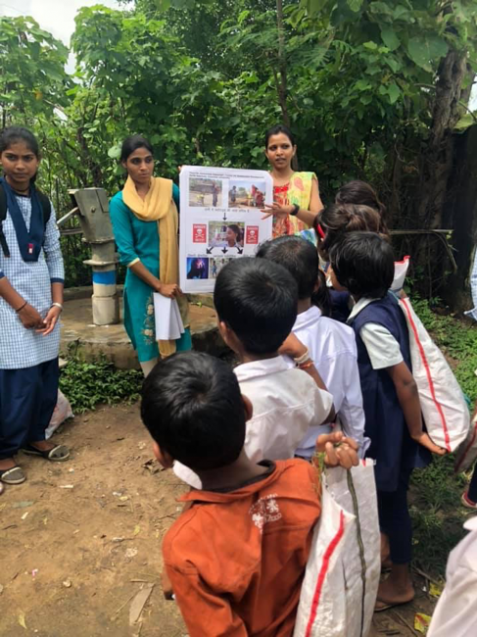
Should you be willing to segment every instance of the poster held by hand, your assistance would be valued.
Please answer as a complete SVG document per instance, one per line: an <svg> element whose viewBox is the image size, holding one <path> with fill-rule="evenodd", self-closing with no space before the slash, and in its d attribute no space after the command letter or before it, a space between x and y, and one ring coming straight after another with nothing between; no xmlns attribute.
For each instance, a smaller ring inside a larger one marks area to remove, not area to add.
<svg viewBox="0 0 477 637"><path fill-rule="evenodd" d="M264 219L263 209L265 204L271 204L273 200L273 184L271 176L265 171L203 167L183 166L180 175L180 286L185 293L213 293L216 278L220 271L231 259L255 255L258 245L272 238L272 218Z"/></svg>

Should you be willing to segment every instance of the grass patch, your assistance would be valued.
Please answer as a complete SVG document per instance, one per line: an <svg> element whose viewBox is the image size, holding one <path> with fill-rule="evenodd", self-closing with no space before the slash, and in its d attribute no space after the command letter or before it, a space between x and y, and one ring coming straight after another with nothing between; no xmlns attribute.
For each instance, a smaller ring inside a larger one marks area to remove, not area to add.
<svg viewBox="0 0 477 637"><path fill-rule="evenodd" d="M453 470L454 454L440 458L435 458L430 466L423 470L414 471L411 482L410 495L410 507L414 530L414 560L423 570L435 576L444 577L448 554L464 536L463 522L473 514L461 506L460 498L472 473L456 475ZM438 314L432 311L427 301L413 298L412 303L415 310L436 342L448 359L463 390L473 404L477 398L477 384L474 372L477 368L477 329L472 325L449 316Z"/></svg>
<svg viewBox="0 0 477 637"><path fill-rule="evenodd" d="M70 401L73 411L78 414L93 409L99 404L112 404L122 402L133 402L139 399L143 378L142 372L137 370L118 370L107 360L101 358L94 362L88 363L74 357L68 359L68 364L62 371L60 377L60 389Z"/></svg>

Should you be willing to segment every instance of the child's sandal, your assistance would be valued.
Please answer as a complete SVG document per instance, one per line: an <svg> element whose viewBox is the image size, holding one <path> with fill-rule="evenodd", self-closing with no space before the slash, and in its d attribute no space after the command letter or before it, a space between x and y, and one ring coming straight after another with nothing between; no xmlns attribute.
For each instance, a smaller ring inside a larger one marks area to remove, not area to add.
<svg viewBox="0 0 477 637"><path fill-rule="evenodd" d="M26 476L20 466L15 466L11 468L6 470L0 470L0 480L4 483L10 485L17 485L22 483L26 480Z"/></svg>
<svg viewBox="0 0 477 637"><path fill-rule="evenodd" d="M64 445L58 445L49 450L42 451L31 445L26 445L22 450L24 454L39 456L47 460L55 462L59 462L67 460L70 456L70 452L68 448Z"/></svg>

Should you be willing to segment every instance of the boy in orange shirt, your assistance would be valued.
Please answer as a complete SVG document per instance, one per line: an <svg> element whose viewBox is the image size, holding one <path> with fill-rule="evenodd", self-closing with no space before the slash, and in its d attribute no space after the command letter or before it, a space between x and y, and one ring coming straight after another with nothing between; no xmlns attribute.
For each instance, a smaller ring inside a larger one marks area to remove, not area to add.
<svg viewBox="0 0 477 637"><path fill-rule="evenodd" d="M163 543L165 568L191 637L292 637L301 587L310 548L314 526L320 514L319 487L316 470L304 460L264 461L257 464L248 459L243 450L246 422L252 415L251 403L240 391L237 378L226 363L202 353L189 352L176 354L159 362L144 383L141 416L153 439L155 455L164 467L170 467L176 459L195 471L201 479L202 487L183 496L182 500L191 504L168 531ZM328 463L348 467L357 463L356 444L339 433L321 436L320 442ZM334 442L342 442L339 448L334 448Z"/></svg>

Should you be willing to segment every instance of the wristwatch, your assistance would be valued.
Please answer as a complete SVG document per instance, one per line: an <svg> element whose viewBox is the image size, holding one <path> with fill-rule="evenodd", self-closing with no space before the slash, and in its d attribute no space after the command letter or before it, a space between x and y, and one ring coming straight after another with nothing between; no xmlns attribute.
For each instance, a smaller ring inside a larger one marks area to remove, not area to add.
<svg viewBox="0 0 477 637"><path fill-rule="evenodd" d="M292 212L290 212L291 217L292 216L296 216L298 213L300 209L300 206L298 204L294 204L293 207L294 208Z"/></svg>

